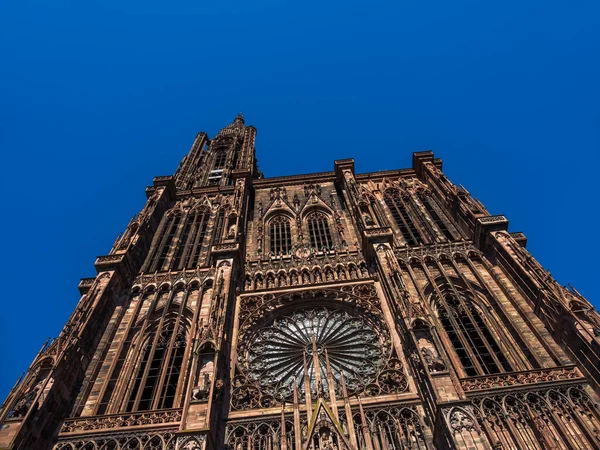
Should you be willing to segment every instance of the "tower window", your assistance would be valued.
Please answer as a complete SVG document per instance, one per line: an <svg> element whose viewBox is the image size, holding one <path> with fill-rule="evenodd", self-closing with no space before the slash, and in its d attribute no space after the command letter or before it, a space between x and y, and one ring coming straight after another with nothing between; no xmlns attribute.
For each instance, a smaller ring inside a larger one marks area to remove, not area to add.
<svg viewBox="0 0 600 450"><path fill-rule="evenodd" d="M444 300L439 302L439 318L467 376L472 376L498 373L513 370L504 356L498 344L484 321L480 311L470 300L462 297L458 298L453 294L444 296Z"/></svg>
<svg viewBox="0 0 600 450"><path fill-rule="evenodd" d="M127 404L127 411L141 411L155 409L172 408L175 402L175 395L181 372L186 341L185 336L185 329L182 324L172 319L165 322L159 334L150 334L142 351L141 361L136 371L133 381L133 388ZM164 377L165 382L162 386L157 382Z"/></svg>
<svg viewBox="0 0 600 450"><path fill-rule="evenodd" d="M447 240L451 241L455 239L449 230L445 222L441 218L440 216L434 208L432 204L433 200L426 196L423 200L423 204L427 211Z"/></svg>
<svg viewBox="0 0 600 450"><path fill-rule="evenodd" d="M210 216L210 212L205 210L194 212L189 214L179 240L178 246L172 267L175 269L192 268L197 266L205 237Z"/></svg>
<svg viewBox="0 0 600 450"><path fill-rule="evenodd" d="M149 255L147 271L163 271L171 269L175 270L196 267L199 263L203 244L206 236L210 213L207 208L190 212L186 217L179 210L167 217L157 239L156 249Z"/></svg>
<svg viewBox="0 0 600 450"><path fill-rule="evenodd" d="M217 169L222 169L224 168L226 163L227 155L226 151L218 151L217 153L216 151L213 167L213 171Z"/></svg>
<svg viewBox="0 0 600 450"><path fill-rule="evenodd" d="M328 220L325 214L318 212L314 212L307 219L311 246L319 251L324 250L331 250L333 247L333 242L330 231Z"/></svg>
<svg viewBox="0 0 600 450"><path fill-rule="evenodd" d="M178 229L181 219L181 214L177 211L176 213L168 217L165 226L163 235L161 237L156 253L157 257L154 259L154 263L151 269L157 271L166 270L166 264L170 249Z"/></svg>
<svg viewBox="0 0 600 450"><path fill-rule="evenodd" d="M407 208L402 199L399 190L395 189L389 189L385 195L385 202L389 209L407 245L419 245L423 243L423 241L419 232L412 219L408 213Z"/></svg>
<svg viewBox="0 0 600 450"><path fill-rule="evenodd" d="M291 251L292 245L290 222L290 220L283 216L276 216L270 223L270 250L272 254L277 255L282 254L286 255Z"/></svg>

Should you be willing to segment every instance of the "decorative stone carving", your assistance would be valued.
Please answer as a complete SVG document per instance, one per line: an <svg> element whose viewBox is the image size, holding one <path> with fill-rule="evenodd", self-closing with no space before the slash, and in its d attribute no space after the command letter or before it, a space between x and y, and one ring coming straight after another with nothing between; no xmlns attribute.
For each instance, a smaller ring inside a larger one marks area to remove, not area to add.
<svg viewBox="0 0 600 450"><path fill-rule="evenodd" d="M11 412L9 413L8 418L21 418L25 416L30 409L34 402L34 401L38 394L42 384L44 380L42 380L28 392L23 395L17 402Z"/></svg>
<svg viewBox="0 0 600 450"><path fill-rule="evenodd" d="M204 435L195 435L193 436L179 436L177 439L176 450L205 450L206 436Z"/></svg>
<svg viewBox="0 0 600 450"><path fill-rule="evenodd" d="M62 433L68 433L86 431L122 428L152 424L177 424L181 419L181 409L172 409L174 410L139 412L140 413L119 414L97 417L90 417L66 420L63 424L60 431Z"/></svg>
<svg viewBox="0 0 600 450"><path fill-rule="evenodd" d="M560 368L544 369L514 373L503 374L466 378L460 380L462 389L467 392L491 389L504 387L544 383L552 383L569 380L579 380L583 378L578 369L573 366Z"/></svg>
<svg viewBox="0 0 600 450"><path fill-rule="evenodd" d="M411 258L419 258L432 257L437 258L441 255L451 255L458 253L465 255L472 254L481 255L480 251L474 247L470 241L464 241L460 242L448 243L441 244L406 247L395 251L398 259L407 261Z"/></svg>
<svg viewBox="0 0 600 450"><path fill-rule="evenodd" d="M425 348L421 348L421 352L430 371L436 373L434 372L446 371L446 366L442 358L438 356L434 355L433 351L429 348L423 347Z"/></svg>
<svg viewBox="0 0 600 450"><path fill-rule="evenodd" d="M313 253L305 246L298 246L291 257L255 261L251 261L246 264L246 272L244 287L245 291L250 291L264 289L274 289L288 286L287 279L291 280L288 285L309 285L327 282L344 281L350 279L359 279L369 277L364 258L355 252L335 252L320 254ZM272 279L268 279L270 273ZM280 283L283 278L284 282ZM335 272L331 268L335 268Z"/></svg>
<svg viewBox="0 0 600 450"><path fill-rule="evenodd" d="M235 409L245 409L254 404L263 404L266 397L269 404L291 399L294 378L297 382L299 393L303 395L303 374L294 372L293 377L285 377L281 372L284 355L290 353L290 368L302 363L305 357L310 371L313 361L313 345L309 333L299 331L305 325L299 327L296 323L306 323L299 318L292 327L289 316L276 316L272 322L265 321L279 306L299 301L305 296L322 299L322 307L311 310L314 314L313 325L324 324L330 319L340 325L333 328L329 325L323 325L325 330L341 327L351 341L346 347L342 340L343 333L334 340L351 353L345 356L326 346L321 347L320 339L327 339L328 333L314 332L319 337L316 342L321 368L326 367L325 351L331 351L329 356L334 374L336 394L341 394L339 379L334 372L343 366L348 391L353 392L365 391L369 395L405 392L408 385L400 360L391 357L390 340L378 303L378 297L371 284L343 288L339 290L306 292L282 295L278 297L270 295L244 297L240 298L240 335L238 351L238 367L241 372L234 380L231 406ZM275 351L278 363L278 377L272 378L269 371L270 363L270 351ZM328 392L326 377L322 377L321 389L312 381L312 395L315 399L321 392ZM306 335L308 340L295 351L297 338L287 343L290 334ZM353 315L338 309L347 302L359 315ZM347 359L351 354L360 359L349 365L336 358ZM274 344L280 340L285 347L285 352L277 350ZM360 339L364 334L367 339L365 348L360 347ZM360 375L352 376L353 369L359 371ZM374 365L365 363L372 360ZM295 314L302 314L299 309Z"/></svg>
<svg viewBox="0 0 600 450"><path fill-rule="evenodd" d="M176 429L162 430L157 430L153 430L130 432L114 432L109 436L101 434L99 435L90 435L78 437L60 437L58 442L54 445L53 450L72 450L76 449L87 450L95 450L95 449L108 450L176 450L176 440L175 433ZM206 450L201 447L200 450Z"/></svg>
<svg viewBox="0 0 600 450"><path fill-rule="evenodd" d="M448 421L450 428L453 433L460 433L464 431L478 431L476 423L470 412L470 407L463 408L453 408L448 416Z"/></svg>

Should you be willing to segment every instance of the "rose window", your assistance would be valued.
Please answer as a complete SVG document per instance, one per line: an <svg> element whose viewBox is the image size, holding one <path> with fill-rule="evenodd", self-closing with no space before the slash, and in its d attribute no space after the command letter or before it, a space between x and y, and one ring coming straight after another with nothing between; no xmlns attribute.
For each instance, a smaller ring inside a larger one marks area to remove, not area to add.
<svg viewBox="0 0 600 450"><path fill-rule="evenodd" d="M255 332L249 343L246 358L249 376L266 393L280 399L292 398L294 379L301 398L305 390L305 373L308 374L312 395L328 392L327 359L333 375L336 393L341 393L341 374L349 392L355 392L362 389L376 378L385 358L388 346L378 327L363 317L343 310L321 307L296 311L275 318L271 323ZM317 372L315 360L317 358L320 375L320 386L317 385Z"/></svg>

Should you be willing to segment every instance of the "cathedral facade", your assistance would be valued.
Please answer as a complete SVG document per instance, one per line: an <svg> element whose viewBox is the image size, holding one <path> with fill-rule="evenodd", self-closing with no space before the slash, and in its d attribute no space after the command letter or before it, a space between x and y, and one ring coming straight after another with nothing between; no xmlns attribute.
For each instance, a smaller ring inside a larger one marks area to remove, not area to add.
<svg viewBox="0 0 600 450"><path fill-rule="evenodd" d="M357 174L352 159L335 161L332 172L265 178L258 169L255 153L256 128L246 125L241 115L212 139L200 132L174 175L155 177L143 208L118 238L108 254L95 259L96 276L80 281L81 300L59 336L43 345L26 374L16 383L0 409L0 449L23 450L439 450L600 449L600 318L589 302L573 288L561 287L527 250L524 234L508 231L508 221L503 215L490 215L484 206L443 174L441 161L430 152L414 152L412 168Z"/></svg>

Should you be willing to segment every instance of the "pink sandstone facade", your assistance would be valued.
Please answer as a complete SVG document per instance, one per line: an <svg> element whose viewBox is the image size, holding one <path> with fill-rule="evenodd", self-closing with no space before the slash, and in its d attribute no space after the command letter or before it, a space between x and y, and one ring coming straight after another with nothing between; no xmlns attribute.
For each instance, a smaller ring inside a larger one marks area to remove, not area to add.
<svg viewBox="0 0 600 450"><path fill-rule="evenodd" d="M412 168L357 174L352 159L336 161L331 172L264 179L255 162L255 127L246 126L241 115L212 139L200 132L174 175L157 177L146 190L148 201L106 255L96 258L97 276L80 281L81 300L59 336L43 346L24 377L15 385L0 409L0 448L16 450L403 450L600 449L600 411L598 407L600 318L589 302L573 289L563 287L527 252L525 235L508 231L508 221L503 215L490 215L482 204L443 175L441 161L430 152L414 153Z"/></svg>

